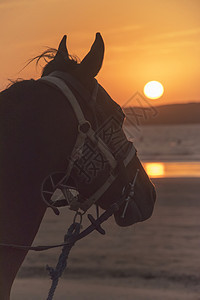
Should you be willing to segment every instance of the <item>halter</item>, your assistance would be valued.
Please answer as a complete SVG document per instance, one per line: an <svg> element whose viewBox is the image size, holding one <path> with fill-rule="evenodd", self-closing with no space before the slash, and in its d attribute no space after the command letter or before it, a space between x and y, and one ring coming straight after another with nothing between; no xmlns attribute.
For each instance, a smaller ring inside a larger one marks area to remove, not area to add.
<svg viewBox="0 0 200 300"><path fill-rule="evenodd" d="M85 213L89 208L101 198L118 176L120 176L120 169L124 171L136 154L136 150L132 143L127 155L120 163L114 156L109 148L101 138L97 135L92 127L90 122L86 119L78 101L73 93L66 83L66 81L77 90L80 92L83 98L88 96L87 92L79 82L70 75L63 72L54 72L49 75L41 78L39 80L57 89L59 89L70 103L76 116L78 122L77 135L76 141L70 156L68 166L65 172L60 174L60 179L57 173L52 173L44 179L41 189L41 195L43 200L47 206L52 208L55 213L59 215L59 211L56 206L61 206L62 202L69 206L70 209L77 212L81 210ZM80 201L80 196L73 190L74 188L69 186L68 181L76 160L82 157L82 153L86 138L87 138L93 143L94 143L101 153L106 159L110 166L110 173L101 186L87 199ZM94 104L97 97L99 84L95 79L95 85L91 97ZM54 201L55 193L59 190L65 198L61 200ZM52 190L47 190L45 186L48 181L51 181ZM57 179L55 180L56 175Z"/></svg>

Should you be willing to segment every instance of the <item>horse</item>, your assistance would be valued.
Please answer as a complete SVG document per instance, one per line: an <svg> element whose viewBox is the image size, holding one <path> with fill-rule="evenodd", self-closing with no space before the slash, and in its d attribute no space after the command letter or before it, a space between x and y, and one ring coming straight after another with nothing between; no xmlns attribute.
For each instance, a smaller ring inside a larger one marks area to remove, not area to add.
<svg viewBox="0 0 200 300"><path fill-rule="evenodd" d="M155 188L144 169L131 142L127 140L126 136L123 130L123 123L125 116L121 108L95 79L102 66L104 55L104 42L100 33L97 33L91 48L87 55L80 62L68 53L66 42L66 34L62 39L57 50L52 48L36 58L50 58L42 70L41 78L37 80L30 79L16 82L0 93L0 139L1 143L0 152L0 244L31 245L37 233L48 205L57 211L53 203L42 201L41 187L48 183L49 174L65 174L71 164L69 175L66 179L70 186L75 187L81 197L80 206L85 211L95 203L105 210L121 196L126 186L135 179L134 184L134 196L120 206L114 215L115 222L120 226L125 227L148 219L152 214L156 196ZM18 249L0 246L0 300L9 300L11 288L17 273L28 251L27 249ZM73 96L84 116L86 121L83 125L78 121L73 105L53 82L59 79ZM71 156L81 130L86 135L82 141L80 149L76 148L75 158ZM87 201L94 193L99 195L93 202ZM71 209L77 211L77 207L71 204ZM106 185L109 180L109 183L103 191L101 187ZM87 135L92 130L93 135ZM97 194L100 188L101 193Z"/></svg>

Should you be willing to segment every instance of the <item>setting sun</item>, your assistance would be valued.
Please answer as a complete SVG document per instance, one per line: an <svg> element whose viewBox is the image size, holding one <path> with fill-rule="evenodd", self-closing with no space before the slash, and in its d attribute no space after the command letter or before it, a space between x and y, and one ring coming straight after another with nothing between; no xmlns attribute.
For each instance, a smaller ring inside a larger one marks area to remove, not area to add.
<svg viewBox="0 0 200 300"><path fill-rule="evenodd" d="M164 168L164 164L162 163L146 163L145 165L145 169L147 173L151 178L154 177L161 177L163 176L165 172Z"/></svg>
<svg viewBox="0 0 200 300"><path fill-rule="evenodd" d="M147 83L144 87L144 93L148 98L153 99L157 99L161 97L163 95L164 89L163 85L160 82L156 81L151 81Z"/></svg>

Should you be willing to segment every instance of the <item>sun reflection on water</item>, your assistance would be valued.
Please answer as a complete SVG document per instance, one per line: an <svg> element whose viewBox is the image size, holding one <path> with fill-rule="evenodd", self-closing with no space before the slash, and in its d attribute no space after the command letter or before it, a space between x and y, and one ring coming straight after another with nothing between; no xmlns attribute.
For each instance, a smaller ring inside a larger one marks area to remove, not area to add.
<svg viewBox="0 0 200 300"><path fill-rule="evenodd" d="M144 167L148 175L152 178L169 177L200 177L200 162L148 162L144 163Z"/></svg>
<svg viewBox="0 0 200 300"><path fill-rule="evenodd" d="M147 173L151 178L158 177L163 177L165 173L165 171L164 164L162 163L146 163L145 165L145 169Z"/></svg>

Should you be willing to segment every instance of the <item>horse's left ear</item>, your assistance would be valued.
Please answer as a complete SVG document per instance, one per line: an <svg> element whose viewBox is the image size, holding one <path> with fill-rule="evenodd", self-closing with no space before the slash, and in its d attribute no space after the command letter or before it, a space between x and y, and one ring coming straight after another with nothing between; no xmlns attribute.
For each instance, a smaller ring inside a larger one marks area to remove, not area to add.
<svg viewBox="0 0 200 300"><path fill-rule="evenodd" d="M100 33L96 33L96 38L89 52L82 61L79 66L79 70L82 75L95 78L94 77L97 75L101 68L103 60L104 54L104 43Z"/></svg>
<svg viewBox="0 0 200 300"><path fill-rule="evenodd" d="M58 50L56 56L57 58L60 54L62 55L66 58L70 57L69 56L66 44L67 37L68 36L64 35L59 45Z"/></svg>

